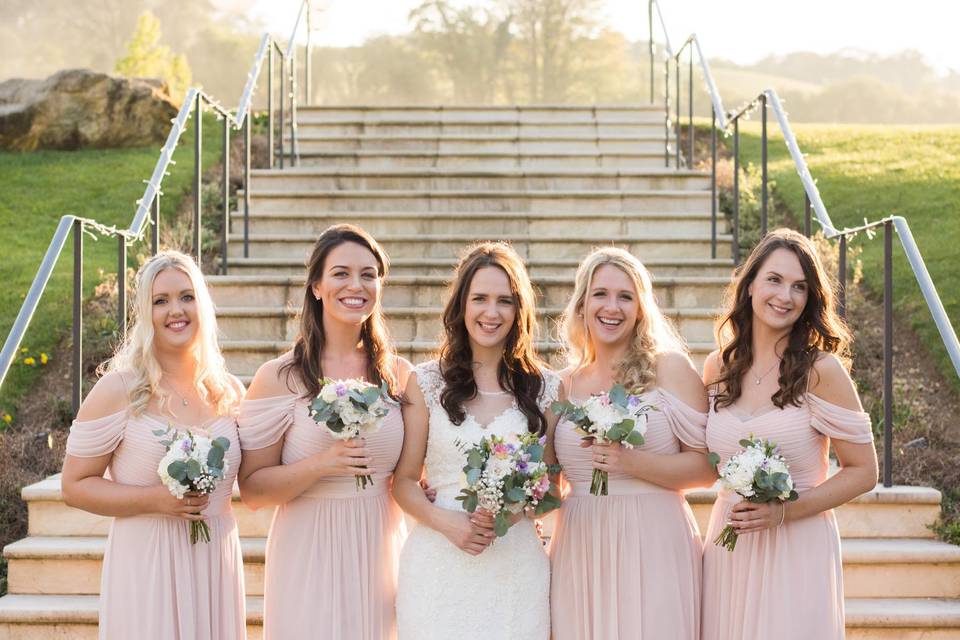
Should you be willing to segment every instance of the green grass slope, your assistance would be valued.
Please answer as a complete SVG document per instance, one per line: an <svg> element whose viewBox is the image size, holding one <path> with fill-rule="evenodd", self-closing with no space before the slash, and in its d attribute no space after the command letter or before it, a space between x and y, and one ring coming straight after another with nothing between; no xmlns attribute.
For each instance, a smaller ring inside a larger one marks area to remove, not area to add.
<svg viewBox="0 0 960 640"><path fill-rule="evenodd" d="M796 124L793 129L832 220L837 228L852 227L892 215L903 216L908 222L954 328L960 334L960 152L960 126L819 125ZM943 373L960 389L960 385L898 240L894 237L894 295L897 314L903 314L933 352ZM795 168L771 113L769 156L770 177L776 181L777 192L798 220L803 220L803 190ZM862 233L852 243L863 247L864 281L871 292L882 295L883 273L883 242L881 233L871 240ZM761 149L760 126L755 120L741 125L741 161L760 164Z"/></svg>
<svg viewBox="0 0 960 640"><path fill-rule="evenodd" d="M158 159L161 145L145 148L17 153L0 152L0 227L5 241L0 253L0 342L6 339L61 216L71 214L93 218L104 224L126 228L132 220L140 197ZM70 331L72 308L72 241L68 241L22 344L37 360L41 352L50 353L60 339ZM162 216L171 216L183 194L192 185L194 161L192 118L174 156L176 163L163 183ZM84 290L88 295L99 281L98 270L115 273L117 269L117 240L100 237L96 241L85 235L84 246ZM40 363L29 367L19 357L0 390L0 416L11 411L39 373ZM222 147L222 125L208 114L204 116L203 165L209 166L220 158ZM131 257L138 251L149 251L145 244L128 250Z"/></svg>

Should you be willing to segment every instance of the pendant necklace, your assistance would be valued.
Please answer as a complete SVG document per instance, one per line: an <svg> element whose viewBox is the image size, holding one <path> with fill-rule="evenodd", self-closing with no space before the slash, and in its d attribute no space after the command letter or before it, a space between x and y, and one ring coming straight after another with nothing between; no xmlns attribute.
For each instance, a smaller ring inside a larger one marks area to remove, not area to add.
<svg viewBox="0 0 960 640"><path fill-rule="evenodd" d="M782 359L779 359L759 377L754 375L756 385L759 386L764 378L776 367L781 363Z"/></svg>

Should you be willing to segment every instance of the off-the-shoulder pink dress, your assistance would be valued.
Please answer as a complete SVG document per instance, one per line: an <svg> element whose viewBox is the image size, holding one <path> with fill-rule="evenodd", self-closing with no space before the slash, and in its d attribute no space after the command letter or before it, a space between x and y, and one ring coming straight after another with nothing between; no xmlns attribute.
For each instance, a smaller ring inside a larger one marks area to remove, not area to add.
<svg viewBox="0 0 960 640"><path fill-rule="evenodd" d="M394 406L384 420L380 429L366 438L366 447L373 459L374 484L358 490L353 476L323 478L295 499L277 507L267 540L264 593L264 640L291 640L321 638L333 640L381 640L395 637L395 598L398 555L405 537L402 513L390 495L392 476L403 444L403 425L400 408ZM331 447L335 441L327 429L310 418L308 401L297 393L242 402L238 423L243 450L262 449L283 439L281 463L291 464Z"/></svg>
<svg viewBox="0 0 960 640"><path fill-rule="evenodd" d="M703 640L838 640L844 638L844 607L840 539L833 510L785 523L780 527L741 535L732 553L712 542L726 524L732 507L741 500L737 494L722 489L711 513L705 542L702 632ZM827 480L829 442L830 438L865 444L873 442L869 414L840 407L807 392L800 407L790 405L741 420L728 407L710 411L707 428L708 449L720 455L722 464L740 449L739 440L753 435L777 443L788 465L797 490L801 494Z"/></svg>
<svg viewBox="0 0 960 640"><path fill-rule="evenodd" d="M234 416L223 416L191 430L215 437L224 436L232 443L226 455L228 470L203 511L210 529L210 543L190 544L189 520L157 514L115 518L111 524L103 564L100 593L99 632L100 639L135 638L149 640L216 640L246 637L242 558L236 523L231 508L232 491L241 456ZM166 450L152 431L169 427L169 420L148 414L133 416L125 410L97 420L73 422L65 451L76 457L93 457L114 453L108 469L108 477L119 484L139 486L160 485L157 468Z"/></svg>
<svg viewBox="0 0 960 640"><path fill-rule="evenodd" d="M618 473L609 475L609 496L589 494L593 470L591 449L579 447L581 439L570 422L562 421L556 426L555 447L564 475L573 488L561 507L550 551L552 569L551 604L554 640L638 640L696 640L699 636L701 565L701 542L695 519L682 493ZM706 414L696 411L665 390L656 388L643 396L658 409L650 412L643 450L664 455L679 453L681 442L696 448L705 448L704 433Z"/></svg>

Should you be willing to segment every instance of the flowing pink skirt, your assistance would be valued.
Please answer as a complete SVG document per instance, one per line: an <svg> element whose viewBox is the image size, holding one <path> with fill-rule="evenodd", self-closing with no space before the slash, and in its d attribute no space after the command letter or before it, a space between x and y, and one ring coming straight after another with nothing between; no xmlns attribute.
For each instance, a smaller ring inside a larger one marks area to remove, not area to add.
<svg viewBox="0 0 960 640"><path fill-rule="evenodd" d="M626 495L593 496L577 490L563 502L551 546L551 603L553 640L698 640L699 631L701 564L701 542L694 517L682 494L654 487L640 481L619 480L611 483L611 494L618 492L618 486Z"/></svg>

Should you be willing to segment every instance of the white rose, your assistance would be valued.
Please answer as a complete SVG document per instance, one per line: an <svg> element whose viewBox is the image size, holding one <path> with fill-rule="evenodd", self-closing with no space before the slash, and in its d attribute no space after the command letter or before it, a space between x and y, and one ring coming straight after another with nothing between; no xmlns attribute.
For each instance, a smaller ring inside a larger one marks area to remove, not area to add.
<svg viewBox="0 0 960 640"><path fill-rule="evenodd" d="M336 391L336 384L332 383L329 383L322 388L320 393L320 397L324 402L328 403L332 403L337 400L338 397Z"/></svg>

